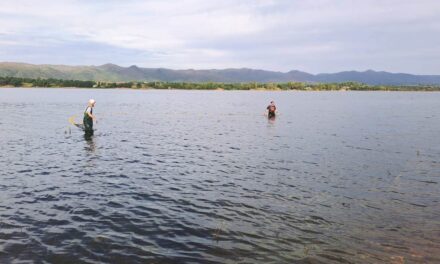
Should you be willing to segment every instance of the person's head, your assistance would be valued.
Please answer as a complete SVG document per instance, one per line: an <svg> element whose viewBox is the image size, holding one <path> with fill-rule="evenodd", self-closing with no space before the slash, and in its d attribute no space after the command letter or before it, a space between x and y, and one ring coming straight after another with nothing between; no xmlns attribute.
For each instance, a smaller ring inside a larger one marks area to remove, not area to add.
<svg viewBox="0 0 440 264"><path fill-rule="evenodd" d="M90 105L88 106L94 107L94 106L96 102L94 99L89 99L88 104Z"/></svg>

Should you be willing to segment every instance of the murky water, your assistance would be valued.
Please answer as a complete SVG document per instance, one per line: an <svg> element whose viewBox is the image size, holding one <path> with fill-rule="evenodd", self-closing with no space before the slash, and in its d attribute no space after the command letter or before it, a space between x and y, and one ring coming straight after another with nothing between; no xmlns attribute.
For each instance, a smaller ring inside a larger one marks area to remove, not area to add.
<svg viewBox="0 0 440 264"><path fill-rule="evenodd" d="M392 263L439 263L440 257L440 93L331 92L251 92L159 91L48 89L0 89L0 263ZM90 97L97 99L95 113L99 119L94 137L86 139L76 127L69 127L68 118L76 114L79 121ZM275 99L281 114L273 121L269 121L262 115L270 99Z"/></svg>

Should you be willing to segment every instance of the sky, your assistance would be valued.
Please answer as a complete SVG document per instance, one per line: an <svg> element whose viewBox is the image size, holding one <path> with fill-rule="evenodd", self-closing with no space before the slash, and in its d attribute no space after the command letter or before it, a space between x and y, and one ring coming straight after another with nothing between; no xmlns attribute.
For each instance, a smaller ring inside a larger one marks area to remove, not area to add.
<svg viewBox="0 0 440 264"><path fill-rule="evenodd" d="M440 1L433 0L244 0L64 0L0 0L0 61L22 62L40 64L97 65L112 63L124 66L137 65L141 67L162 67L176 69L202 69L249 68L282 71L298 70L314 73L369 69L420 74L440 74Z"/></svg>

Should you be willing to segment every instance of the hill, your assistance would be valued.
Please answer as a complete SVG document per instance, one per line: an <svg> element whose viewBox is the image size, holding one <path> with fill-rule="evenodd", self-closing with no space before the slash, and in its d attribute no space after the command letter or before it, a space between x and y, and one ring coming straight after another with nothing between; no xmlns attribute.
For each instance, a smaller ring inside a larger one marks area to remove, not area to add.
<svg viewBox="0 0 440 264"><path fill-rule="evenodd" d="M373 85L440 85L440 75L417 75L401 73L394 73L370 70L361 72L357 71L347 71L336 73L323 73L314 75L309 73L294 70L287 72L283 72L260 70L244 68L238 69L180 70L175 70L163 68L142 68L134 65L129 67L123 67L113 64L107 64L95 66L40 65L9 62L2 62L0 65L0 77L40 78L44 79L51 78L69 80L99 81L114 82L141 81L186 82L221 82L230 83L253 82L267 83L270 82L315 82L324 83L357 82Z"/></svg>

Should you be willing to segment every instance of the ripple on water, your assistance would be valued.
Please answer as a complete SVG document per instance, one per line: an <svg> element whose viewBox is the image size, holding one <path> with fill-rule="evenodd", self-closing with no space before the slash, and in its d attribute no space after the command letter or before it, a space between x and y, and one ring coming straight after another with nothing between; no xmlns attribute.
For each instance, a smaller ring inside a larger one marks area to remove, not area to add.
<svg viewBox="0 0 440 264"><path fill-rule="evenodd" d="M10 94L0 97L0 110L14 114L3 116L0 133L0 163L4 165L0 171L0 263L435 263L440 262L439 245L439 144L435 141L440 127L435 118L438 101L436 94L388 93L350 93L343 95L332 93L211 93L205 92L93 90L12 90ZM85 91L102 98L96 113L102 115L95 136L85 139L80 131L73 129L68 134L61 128L67 118L81 109ZM269 97L274 97L285 113L272 123L254 114ZM408 96L416 96L421 101L411 100L411 112L405 108ZM37 92L45 96L32 96L32 100L23 92ZM408 126L421 121L424 125Z"/></svg>

